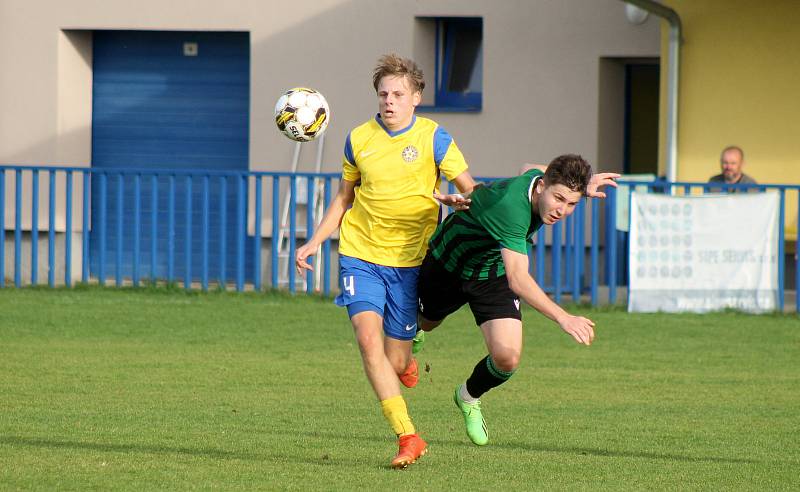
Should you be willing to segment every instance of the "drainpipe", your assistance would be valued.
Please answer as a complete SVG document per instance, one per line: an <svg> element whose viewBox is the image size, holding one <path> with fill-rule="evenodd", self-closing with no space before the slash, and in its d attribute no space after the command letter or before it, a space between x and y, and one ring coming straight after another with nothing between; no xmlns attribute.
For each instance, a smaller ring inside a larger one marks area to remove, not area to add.
<svg viewBox="0 0 800 492"><path fill-rule="evenodd" d="M679 57L679 51L681 39L681 22L677 13L672 9L653 0L621 0L661 17L668 21L670 26L668 63L667 102L666 155L666 177L668 181L673 182L677 180L677 127L678 105Z"/></svg>

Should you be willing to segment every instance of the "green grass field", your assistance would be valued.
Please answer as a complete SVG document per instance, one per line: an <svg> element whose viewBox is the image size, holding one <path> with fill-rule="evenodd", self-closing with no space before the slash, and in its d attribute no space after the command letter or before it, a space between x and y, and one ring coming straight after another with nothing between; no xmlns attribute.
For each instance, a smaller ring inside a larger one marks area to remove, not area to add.
<svg viewBox="0 0 800 492"><path fill-rule="evenodd" d="M74 290L0 289L0 488L4 490L179 490L184 489L265 490L462 490L609 489L614 490L695 489L797 490L800 486L800 330L799 316L755 316L733 313L706 315L631 315L619 310L577 310L597 321L597 341L589 348L578 346L554 325L531 310L525 312L526 346L521 367L509 383L485 395L483 405L492 441L482 449L470 444L450 395L486 351L468 312L462 310L431 334L419 361L426 370L418 387L405 393L417 427L430 444L430 453L406 471L390 470L387 465L397 448L366 381L345 311L326 300L277 294L187 293L165 289L119 290L81 287Z"/></svg>

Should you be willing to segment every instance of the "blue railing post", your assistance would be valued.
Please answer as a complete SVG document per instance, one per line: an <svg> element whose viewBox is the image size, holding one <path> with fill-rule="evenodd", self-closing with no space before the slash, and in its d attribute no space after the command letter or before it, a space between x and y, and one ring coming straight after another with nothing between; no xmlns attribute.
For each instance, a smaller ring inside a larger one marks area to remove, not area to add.
<svg viewBox="0 0 800 492"><path fill-rule="evenodd" d="M586 209L588 206L588 199L582 201L577 213L577 218L576 243L577 251L576 266L578 271L576 276L576 280L578 284L579 297L583 294L585 281L586 263L586 235L585 231Z"/></svg>
<svg viewBox="0 0 800 492"><path fill-rule="evenodd" d="M561 303L561 291L562 287L561 270L562 255L561 246L562 234L561 230L562 224L561 222L557 222L551 227L552 231L552 274L555 303Z"/></svg>
<svg viewBox="0 0 800 492"><path fill-rule="evenodd" d="M202 239L201 250L201 258L202 262L201 269L201 288L204 292L208 292L209 278L209 251L210 229L210 178L208 174L204 174L202 182L202 230L201 235Z"/></svg>
<svg viewBox="0 0 800 492"><path fill-rule="evenodd" d="M624 252L625 258L621 261L625 262L622 265L625 273L626 297L626 305L630 305L630 295L631 291L630 286L631 280L631 273L629 268L630 264L631 238L630 229L631 218L633 211L632 206L633 194L635 190L632 186L628 192L627 202L628 216L627 218L628 228L627 232L620 231L616 234L618 238L620 234L624 234L625 243L625 250ZM672 193L672 187L670 187L669 192Z"/></svg>
<svg viewBox="0 0 800 492"><path fill-rule="evenodd" d="M210 206L209 202L211 197L209 178L208 173L203 176L203 198L202 202L203 214L201 221L203 226L202 237L202 244L200 245L202 262L200 269L200 287L204 292L208 292L208 243L210 236L209 226Z"/></svg>
<svg viewBox="0 0 800 492"><path fill-rule="evenodd" d="M14 283L17 288L21 287L21 266L22 260L21 247L22 225L21 227L22 209L22 169L15 169L15 234L14 257L15 268L14 279Z"/></svg>
<svg viewBox="0 0 800 492"><path fill-rule="evenodd" d="M64 276L64 282L67 287L71 287L72 263L72 252L73 202L73 171L69 169L66 173L65 215L65 253Z"/></svg>
<svg viewBox="0 0 800 492"><path fill-rule="evenodd" d="M780 187L779 192L780 201L778 225L778 283L778 311L783 313L784 305L785 288L784 284L785 272L785 243L784 245L785 237L785 189Z"/></svg>
<svg viewBox="0 0 800 492"><path fill-rule="evenodd" d="M287 261L288 265L288 276L289 284L288 288L291 293L295 293L296 289L295 282L295 269L293 264L296 248L296 209L297 187L297 177L293 175L290 178L290 206L289 215L290 227L288 241L289 239L289 252Z"/></svg>
<svg viewBox="0 0 800 492"><path fill-rule="evenodd" d="M49 174L48 221L48 284L51 288L55 286L55 272L56 268L55 261L55 218L56 196L56 171L50 169Z"/></svg>
<svg viewBox="0 0 800 492"><path fill-rule="evenodd" d="M236 290L240 292L244 289L245 246L245 240L246 232L245 228L246 208L246 175L242 174L236 174L237 188L237 231L236 244L237 248L236 253Z"/></svg>
<svg viewBox="0 0 800 492"><path fill-rule="evenodd" d="M563 223L565 241L564 242L564 282L563 287L565 292L572 292L572 279L573 281L572 271L574 263L573 260L573 255L575 239L574 234L575 216L573 211L573 214L567 216Z"/></svg>
<svg viewBox="0 0 800 492"><path fill-rule="evenodd" d="M528 271L529 275L533 278L535 278L535 267L534 250L534 246L532 242L534 240L532 235L531 239L531 244L526 245L527 247L527 256L529 264Z"/></svg>
<svg viewBox="0 0 800 492"><path fill-rule="evenodd" d="M607 191L608 209L607 222L606 246L608 253L608 261L606 268L608 277L609 299L609 304L615 305L617 295L616 291L617 283L617 238L616 223L617 197L616 188L610 187Z"/></svg>
<svg viewBox="0 0 800 492"><path fill-rule="evenodd" d="M140 279L140 249L141 235L140 231L141 225L141 173L134 173L134 207L133 218L134 222L133 227L133 263L132 282L134 287L138 287Z"/></svg>
<svg viewBox="0 0 800 492"><path fill-rule="evenodd" d="M279 250L280 218L279 212L280 182L280 176L273 176L272 181L272 214L271 247L271 284L273 289L279 289L279 258L278 254Z"/></svg>
<svg viewBox="0 0 800 492"><path fill-rule="evenodd" d="M168 181L168 220L167 243L167 279L168 283L172 283L174 280L175 242L175 206L176 194L175 174L170 174Z"/></svg>
<svg viewBox="0 0 800 492"><path fill-rule="evenodd" d="M107 199L107 176L106 172L101 172L100 177L100 196L99 241L100 246L99 251L98 281L100 285L105 285L106 241L106 231Z"/></svg>
<svg viewBox="0 0 800 492"><path fill-rule="evenodd" d="M584 225L582 213L585 201L581 200L578 204L575 212L574 229L573 239L574 243L573 266L572 271L573 275L572 282L572 294L573 302L579 303L581 295L581 277L582 263L584 255L581 238Z"/></svg>
<svg viewBox="0 0 800 492"><path fill-rule="evenodd" d="M322 245L323 279L323 291L327 297L331 292L331 240L329 236ZM322 209L323 211L327 211L328 205L331 201L331 186L333 186L333 180L328 176L325 180L325 202Z"/></svg>
<svg viewBox="0 0 800 492"><path fill-rule="evenodd" d="M32 172L31 219L31 285L36 285L38 278L38 232L39 227L38 223L39 207L39 170L35 168Z"/></svg>
<svg viewBox="0 0 800 492"><path fill-rule="evenodd" d="M185 215L184 261L185 265L184 278L184 288L190 291L192 280L192 203L192 175L186 176L185 191L186 189L185 203L186 210Z"/></svg>
<svg viewBox="0 0 800 492"><path fill-rule="evenodd" d="M82 170L83 182L82 219L82 268L81 281L86 284L89 280L90 266L90 248L89 243L90 237L90 208L91 170Z"/></svg>
<svg viewBox="0 0 800 492"><path fill-rule="evenodd" d="M124 234L123 223L123 209L124 187L124 174L121 171L117 176L117 206L116 211L117 239L117 243L115 259L115 282L117 286L122 286L122 271L123 249L123 238Z"/></svg>
<svg viewBox="0 0 800 492"><path fill-rule="evenodd" d="M330 253L331 255L330 237L323 242L323 256L322 260L323 266L323 273L324 295L329 296L330 294L331 260ZM323 211L326 211L331 199L332 178L326 176L325 181L324 198Z"/></svg>
<svg viewBox="0 0 800 492"><path fill-rule="evenodd" d="M158 193L159 183L157 174L153 174L151 177L151 189L152 193L151 198L151 260L150 277L152 285L156 283L157 275L158 235Z"/></svg>
<svg viewBox="0 0 800 492"><path fill-rule="evenodd" d="M536 247L535 260L536 264L535 273L536 277L535 278L538 285L544 290L546 278L545 276L546 254L546 228L542 227L536 232Z"/></svg>
<svg viewBox="0 0 800 492"><path fill-rule="evenodd" d="M307 179L307 196L306 205L307 210L306 217L306 233L305 242L308 242L312 237L314 229L314 204L315 182L313 177L309 176ZM306 271L306 293L311 294L314 290L314 271ZM293 265L290 257L290 267Z"/></svg>
<svg viewBox="0 0 800 492"><path fill-rule="evenodd" d="M220 255L219 278L219 284L222 289L226 291L227 281L227 277L226 273L227 261L227 208L228 194L227 187L228 177L222 176L220 179Z"/></svg>
<svg viewBox="0 0 800 492"><path fill-rule="evenodd" d="M259 175L255 175L255 207L253 249L253 263L254 287L256 291L260 291L262 288L261 261L262 225L262 177Z"/></svg>
<svg viewBox="0 0 800 492"><path fill-rule="evenodd" d="M599 211L600 209L598 200L592 198L591 202L592 206L591 215L592 219L591 236L591 285L590 290L591 294L591 304L595 307L599 305L598 293L599 271L599 228L600 220Z"/></svg>

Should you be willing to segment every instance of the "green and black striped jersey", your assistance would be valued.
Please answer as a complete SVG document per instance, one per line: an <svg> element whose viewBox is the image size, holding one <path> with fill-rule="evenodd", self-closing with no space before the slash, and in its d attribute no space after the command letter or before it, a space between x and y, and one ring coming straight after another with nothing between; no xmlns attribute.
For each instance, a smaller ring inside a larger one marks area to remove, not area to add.
<svg viewBox="0 0 800 492"><path fill-rule="evenodd" d="M535 183L544 175L539 169L532 169L520 176L496 181L487 186L476 189L471 196L472 202L469 210L457 212L448 216L437 228L429 244L432 256L440 262L447 271L458 275L463 279L483 280L496 278L505 274L501 253L502 247L527 255L527 245L532 235L542 226L542 220L533 210L531 200Z"/></svg>

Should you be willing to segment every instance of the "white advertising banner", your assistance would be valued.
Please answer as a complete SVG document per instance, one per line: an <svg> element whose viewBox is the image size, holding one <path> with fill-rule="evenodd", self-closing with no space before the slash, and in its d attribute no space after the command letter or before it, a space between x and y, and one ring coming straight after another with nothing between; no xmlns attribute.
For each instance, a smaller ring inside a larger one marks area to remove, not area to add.
<svg viewBox="0 0 800 492"><path fill-rule="evenodd" d="M714 195L682 197L632 192L631 203L628 311L633 312L704 312L730 308L753 312L771 311L777 308L779 197L777 193Z"/></svg>

